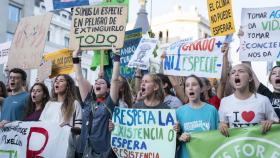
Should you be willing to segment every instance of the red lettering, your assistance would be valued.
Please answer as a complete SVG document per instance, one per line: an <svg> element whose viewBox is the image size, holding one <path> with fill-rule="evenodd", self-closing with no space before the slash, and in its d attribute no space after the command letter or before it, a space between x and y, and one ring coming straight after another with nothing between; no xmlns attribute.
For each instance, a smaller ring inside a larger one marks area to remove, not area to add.
<svg viewBox="0 0 280 158"><path fill-rule="evenodd" d="M215 43L215 38L211 38L211 39L208 46L208 49L211 53L213 51Z"/></svg>
<svg viewBox="0 0 280 158"><path fill-rule="evenodd" d="M47 144L48 140L49 136L48 138L48 134L47 130L43 129L45 128L35 127L31 127L30 130L29 134L27 138L27 148L26 157L29 158L44 158L38 155L41 154L45 148ZM33 133L39 133L45 136L45 140L44 144L39 150L35 151L29 149L29 146L30 138L32 134Z"/></svg>

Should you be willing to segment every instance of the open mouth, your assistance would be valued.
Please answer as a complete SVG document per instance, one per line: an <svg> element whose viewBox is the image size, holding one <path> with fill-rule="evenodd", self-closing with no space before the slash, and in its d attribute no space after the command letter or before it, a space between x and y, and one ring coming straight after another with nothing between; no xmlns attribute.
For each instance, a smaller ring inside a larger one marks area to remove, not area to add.
<svg viewBox="0 0 280 158"><path fill-rule="evenodd" d="M37 96L32 96L33 99L37 98L35 97Z"/></svg>
<svg viewBox="0 0 280 158"><path fill-rule="evenodd" d="M239 84L240 83L240 79L238 78L236 78L235 81L236 84Z"/></svg>
<svg viewBox="0 0 280 158"><path fill-rule="evenodd" d="M141 92L145 92L145 88L141 88Z"/></svg>
<svg viewBox="0 0 280 158"><path fill-rule="evenodd" d="M16 84L14 83L10 83L11 86L14 86Z"/></svg>
<svg viewBox="0 0 280 158"><path fill-rule="evenodd" d="M98 91L102 89L100 87L96 87L97 92Z"/></svg>
<svg viewBox="0 0 280 158"><path fill-rule="evenodd" d="M276 79L275 82L277 84L279 84L280 83L280 79Z"/></svg>
<svg viewBox="0 0 280 158"><path fill-rule="evenodd" d="M190 96L194 96L194 92L190 92L189 95Z"/></svg>

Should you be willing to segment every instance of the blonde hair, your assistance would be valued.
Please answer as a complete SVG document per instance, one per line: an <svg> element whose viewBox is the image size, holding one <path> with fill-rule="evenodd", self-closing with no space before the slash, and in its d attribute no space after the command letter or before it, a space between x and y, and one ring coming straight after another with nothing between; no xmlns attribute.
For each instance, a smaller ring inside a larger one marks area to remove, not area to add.
<svg viewBox="0 0 280 158"><path fill-rule="evenodd" d="M164 91L162 81L156 74L145 74L148 76L152 78L153 83L157 85L158 87L159 88L155 91L154 92L155 98L159 100L161 101L159 102L163 102L165 97L164 96Z"/></svg>
<svg viewBox="0 0 280 158"><path fill-rule="evenodd" d="M250 81L249 79L249 91L252 93L256 93L257 89L256 91L256 88L253 76L253 72L251 68L252 67L247 66L249 65L243 64L237 64L239 65L235 65L232 69L237 66L242 66L248 74L251 79Z"/></svg>

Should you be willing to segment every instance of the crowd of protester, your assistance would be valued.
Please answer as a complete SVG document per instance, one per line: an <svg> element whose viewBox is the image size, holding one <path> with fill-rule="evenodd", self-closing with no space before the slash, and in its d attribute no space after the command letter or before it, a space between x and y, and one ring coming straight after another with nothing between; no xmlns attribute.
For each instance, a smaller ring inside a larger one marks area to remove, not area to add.
<svg viewBox="0 0 280 158"><path fill-rule="evenodd" d="M192 75L186 77L168 76L161 74L143 74L137 69L135 73L135 83L133 90L127 79L119 75L120 57L118 50L112 48L113 52L113 71L111 81L106 80L102 71L99 74L99 78L93 83L89 83L82 75L81 61L78 55L80 51L76 49L73 53L73 61L78 91L75 85L75 81L68 75L62 74L54 78L51 92L49 92L46 86L42 83L36 83L31 87L29 93L25 89L27 75L21 68L14 68L9 71L8 86L7 88L3 82L0 82L0 101L1 117L0 128L10 122L18 120L25 121L47 121L59 124L61 127L66 126L71 126L71 134L69 138L68 146L67 157L72 158L78 157L111 158L116 157L113 152L110 145L110 134L114 126L111 120L113 111L116 106L127 108L148 109L175 109L178 122L175 124L174 129L177 133L177 156L181 158L188 157L188 150L182 146L190 141L192 133L219 129L223 135L230 136L228 128L235 128L252 126L260 124L261 132L265 133L269 131L273 123L279 123L280 109L280 66L274 66L269 77L269 81L272 85L274 90L272 91L262 84L257 78L249 63L243 63L232 67L231 69L227 58L229 49L229 45L225 42L221 50L224 54L224 64L222 70L222 76L216 87L206 78L202 78ZM255 115L254 119L248 122L240 121L240 114L244 111L254 111ZM195 122L204 122L197 126L191 126ZM8 95L7 89L10 89L10 95Z"/></svg>

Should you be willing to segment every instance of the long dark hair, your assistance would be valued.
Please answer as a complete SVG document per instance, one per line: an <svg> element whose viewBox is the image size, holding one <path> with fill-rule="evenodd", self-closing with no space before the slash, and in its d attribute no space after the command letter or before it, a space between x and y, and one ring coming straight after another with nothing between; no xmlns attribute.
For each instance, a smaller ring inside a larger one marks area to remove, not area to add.
<svg viewBox="0 0 280 158"><path fill-rule="evenodd" d="M53 85L52 92L52 100L57 101L58 99L58 94L55 93L54 89L54 85L56 81L59 76L63 76L65 79L67 83L65 92L64 96L65 95L63 103L61 109L64 119L65 122L69 122L72 115L74 111L74 101L77 100L76 89L74 80L68 75L64 74L59 74L55 79L55 81Z"/></svg>
<svg viewBox="0 0 280 158"><path fill-rule="evenodd" d="M0 86L2 90L2 96L0 96L1 97L6 98L8 95L7 90L5 85L1 80L0 82Z"/></svg>
<svg viewBox="0 0 280 158"><path fill-rule="evenodd" d="M169 79L166 75L162 74L161 75L160 73L156 75L162 80L163 87L166 83L167 85L168 86L164 88L165 93L169 95L175 96L173 92L170 90L173 88L171 83Z"/></svg>
<svg viewBox="0 0 280 158"><path fill-rule="evenodd" d="M130 108L132 107L133 100L132 91L130 86L127 80L127 79L122 76L120 76L122 81L121 80L122 84L121 83L122 87L119 89L123 89L121 90L123 91L119 90L119 98L123 98L125 103L129 106L127 107Z"/></svg>
<svg viewBox="0 0 280 158"><path fill-rule="evenodd" d="M32 91L35 86L40 86L42 89L43 93L43 97L41 107L41 109L44 109L45 106L48 101L49 101L50 97L48 89L43 83L35 83L31 88L29 93L30 93L27 104L25 112L25 117L29 116L30 115L34 112L35 112L36 106L36 104L32 101L32 97L31 95Z"/></svg>

